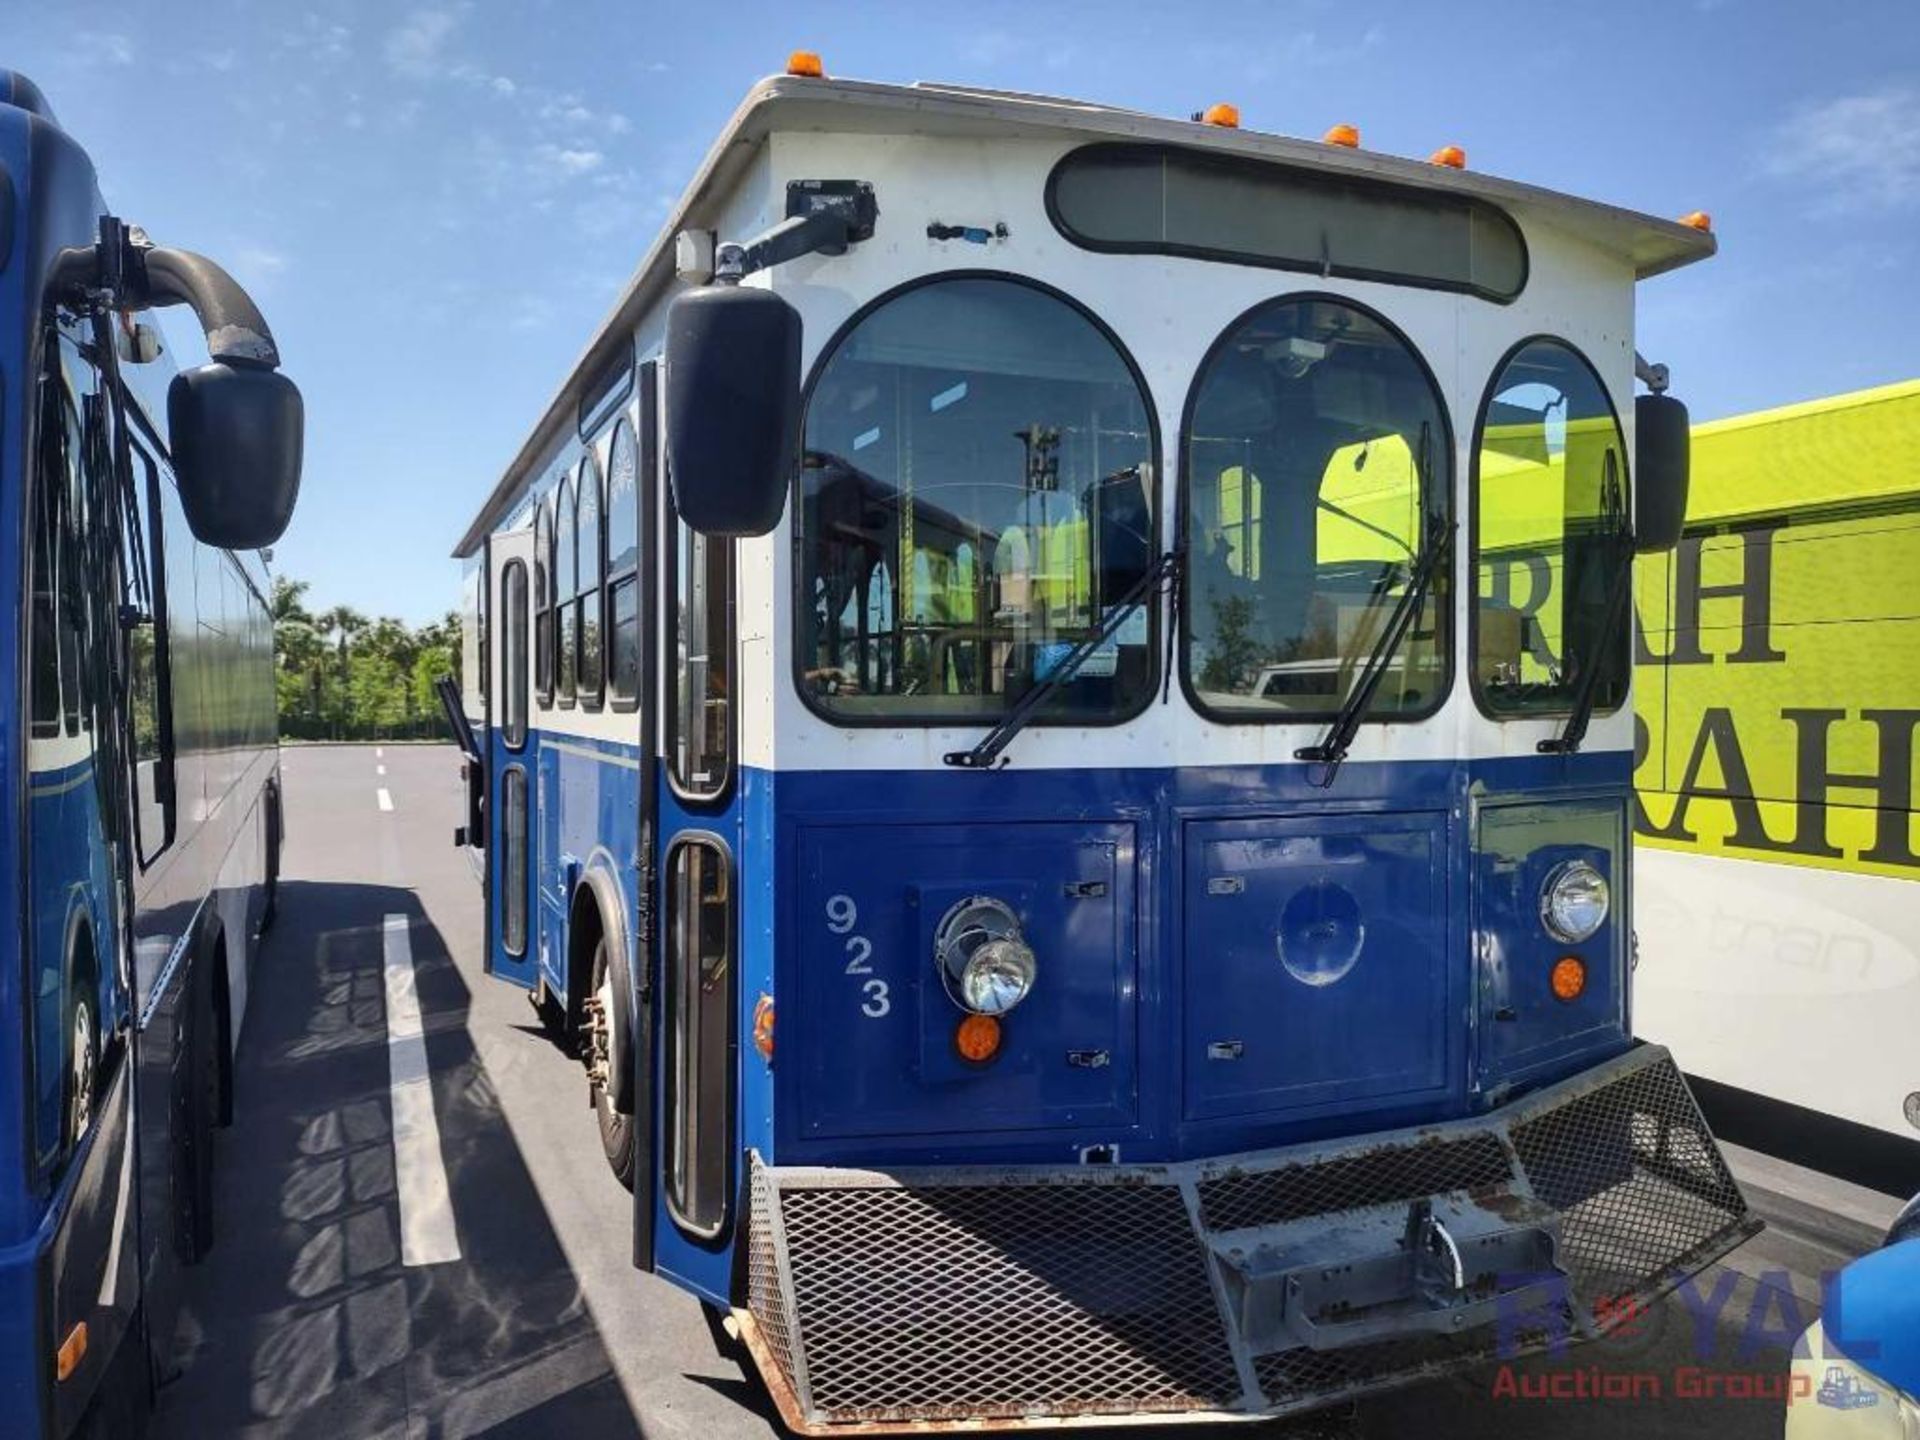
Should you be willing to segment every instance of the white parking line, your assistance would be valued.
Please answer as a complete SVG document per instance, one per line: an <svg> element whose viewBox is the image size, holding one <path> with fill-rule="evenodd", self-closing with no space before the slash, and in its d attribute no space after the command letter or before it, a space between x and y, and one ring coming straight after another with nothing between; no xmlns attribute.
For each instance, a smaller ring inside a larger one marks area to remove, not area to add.
<svg viewBox="0 0 1920 1440"><path fill-rule="evenodd" d="M376 773L380 776L385 776L387 772L384 764L380 764L376 766Z"/></svg>
<svg viewBox="0 0 1920 1440"><path fill-rule="evenodd" d="M379 809L383 811L394 811L394 805L391 795L386 787L379 787L377 791L377 798Z"/></svg>
<svg viewBox="0 0 1920 1440"><path fill-rule="evenodd" d="M410 944L410 925L406 915L386 915L383 936L393 1144L404 1264L413 1267L459 1260L460 1251L434 1106Z"/></svg>
<svg viewBox="0 0 1920 1440"><path fill-rule="evenodd" d="M376 746L376 752L375 750L376 759L382 759L384 756L383 748Z"/></svg>

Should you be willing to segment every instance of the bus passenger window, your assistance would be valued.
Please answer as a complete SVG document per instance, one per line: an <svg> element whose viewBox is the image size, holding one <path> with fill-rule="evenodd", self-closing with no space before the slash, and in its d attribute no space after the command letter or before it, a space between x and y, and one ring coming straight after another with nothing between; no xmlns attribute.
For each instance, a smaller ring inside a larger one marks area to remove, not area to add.
<svg viewBox="0 0 1920 1440"><path fill-rule="evenodd" d="M663 1158L668 1208L681 1228L705 1238L718 1234L725 1222L730 1191L729 1168L733 1106L734 1040L733 918L728 856L716 841L694 837L677 843L668 865L665 1039L665 1152Z"/></svg>
<svg viewBox="0 0 1920 1440"><path fill-rule="evenodd" d="M566 709L575 705L577 690L577 656L574 600L578 590L577 515L574 482L572 475L562 475L557 487L557 516L554 541L555 605L558 622L556 632L556 691L559 704Z"/></svg>
<svg viewBox="0 0 1920 1440"><path fill-rule="evenodd" d="M534 539L534 580L533 585L534 631L533 653L534 685L541 708L551 707L554 696L553 640L553 532L552 501L543 499L536 505Z"/></svg>
<svg viewBox="0 0 1920 1440"><path fill-rule="evenodd" d="M509 562L502 575L502 601L500 622L503 694L501 698L503 740L510 748L519 749L526 740L528 687L527 658L527 574L525 564L517 559Z"/></svg>
<svg viewBox="0 0 1920 1440"><path fill-rule="evenodd" d="M676 650L672 667L673 695L668 708L668 748L671 781L678 790L691 797L710 798L724 790L730 771L733 621L732 608L732 542L695 533L682 523L676 523L677 542L668 560L672 567L670 597L675 611L669 631Z"/></svg>
<svg viewBox="0 0 1920 1440"><path fill-rule="evenodd" d="M639 545L638 460L633 430L624 419L616 426L610 449L607 506L607 624L609 632L609 685L615 703L632 703L638 698L640 661L638 562Z"/></svg>
<svg viewBox="0 0 1920 1440"><path fill-rule="evenodd" d="M580 466L578 481L578 567L579 599L577 603L578 663L578 696L583 707L599 709L604 697L603 661L602 594L605 549L601 523L601 473L590 449Z"/></svg>
<svg viewBox="0 0 1920 1440"><path fill-rule="evenodd" d="M128 615L140 617L126 631L133 747L136 837L141 865L149 865L172 841L175 823L172 765L172 728L167 620L162 480L159 467L142 446L133 446L132 500L122 536L123 600Z"/></svg>
<svg viewBox="0 0 1920 1440"><path fill-rule="evenodd" d="M1608 394L1586 360L1561 341L1537 339L1520 346L1495 376L1484 403L1474 477L1475 528L1473 614L1473 685L1483 709L1500 717L1568 710L1586 669L1598 665L1596 709L1604 713L1624 702L1629 670L1628 627L1623 626L1605 653L1594 654L1604 630L1625 518L1627 476L1624 440Z"/></svg>

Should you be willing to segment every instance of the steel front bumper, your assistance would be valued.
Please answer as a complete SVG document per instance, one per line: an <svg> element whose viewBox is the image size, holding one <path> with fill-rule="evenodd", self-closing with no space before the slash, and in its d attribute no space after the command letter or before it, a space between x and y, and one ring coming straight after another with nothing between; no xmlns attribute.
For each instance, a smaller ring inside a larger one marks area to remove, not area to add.
<svg viewBox="0 0 1920 1440"><path fill-rule="evenodd" d="M941 1169L882 1173L752 1165L746 1306L735 1314L788 1426L804 1432L1262 1416L1294 1412L1482 1360L1599 1334L1759 1229L1667 1051L1648 1045L1483 1117L1414 1130L1179 1165Z"/></svg>

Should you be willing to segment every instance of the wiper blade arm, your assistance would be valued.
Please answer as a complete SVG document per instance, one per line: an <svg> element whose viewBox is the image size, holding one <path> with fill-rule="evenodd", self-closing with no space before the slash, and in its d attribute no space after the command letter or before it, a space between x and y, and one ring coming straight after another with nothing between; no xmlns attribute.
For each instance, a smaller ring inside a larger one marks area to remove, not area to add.
<svg viewBox="0 0 1920 1440"><path fill-rule="evenodd" d="M1606 613L1594 647L1594 654L1581 678L1572 709L1559 736L1538 742L1538 752L1546 754L1576 754L1584 739L1598 696L1599 678L1628 608L1627 601L1630 596L1633 552L1630 546L1623 546L1623 556L1613 578Z"/></svg>
<svg viewBox="0 0 1920 1440"><path fill-rule="evenodd" d="M1371 706L1372 698L1413 622L1446 555L1450 552L1454 524L1443 517L1435 517L1429 525L1425 546L1403 592L1361 674L1332 721L1325 739L1319 744L1298 749L1294 758L1322 763L1326 768L1318 786L1329 788Z"/></svg>
<svg viewBox="0 0 1920 1440"><path fill-rule="evenodd" d="M1576 754L1582 744L1597 700L1599 676L1626 613L1632 588L1634 544L1612 451L1608 451L1602 483L1603 497L1613 524L1613 538L1619 558L1612 579L1601 629L1595 640L1593 653L1580 679L1573 706L1559 736L1538 743L1537 752L1545 754Z"/></svg>
<svg viewBox="0 0 1920 1440"><path fill-rule="evenodd" d="M1000 754L1027 725L1035 713L1078 673L1089 657L1111 640L1139 605L1177 577L1180 561L1176 550L1162 554L1111 607L1098 629L1079 643L1023 695L971 750L949 752L943 756L944 764L960 768L991 769L1005 763Z"/></svg>

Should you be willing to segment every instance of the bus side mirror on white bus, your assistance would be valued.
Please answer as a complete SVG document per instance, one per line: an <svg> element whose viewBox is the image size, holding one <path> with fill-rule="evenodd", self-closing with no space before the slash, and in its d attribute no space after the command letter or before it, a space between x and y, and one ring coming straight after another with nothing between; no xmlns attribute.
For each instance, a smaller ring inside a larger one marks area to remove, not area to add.
<svg viewBox="0 0 1920 1440"><path fill-rule="evenodd" d="M168 398L169 437L182 507L195 537L202 543L231 550L257 549L277 542L289 523L298 494L303 450L303 400L293 382L272 368L215 361L178 374L171 383Z"/></svg>
<svg viewBox="0 0 1920 1440"><path fill-rule="evenodd" d="M1680 541L1686 517L1690 475L1690 437L1688 413L1684 404L1665 393L1643 394L1636 398L1634 529L1635 549L1644 554L1672 551Z"/></svg>
<svg viewBox="0 0 1920 1440"><path fill-rule="evenodd" d="M779 522L799 454L801 319L792 306L769 290L722 282L681 294L668 309L665 349L665 443L674 501L681 518L694 530L714 536L754 536L768 534Z"/></svg>

